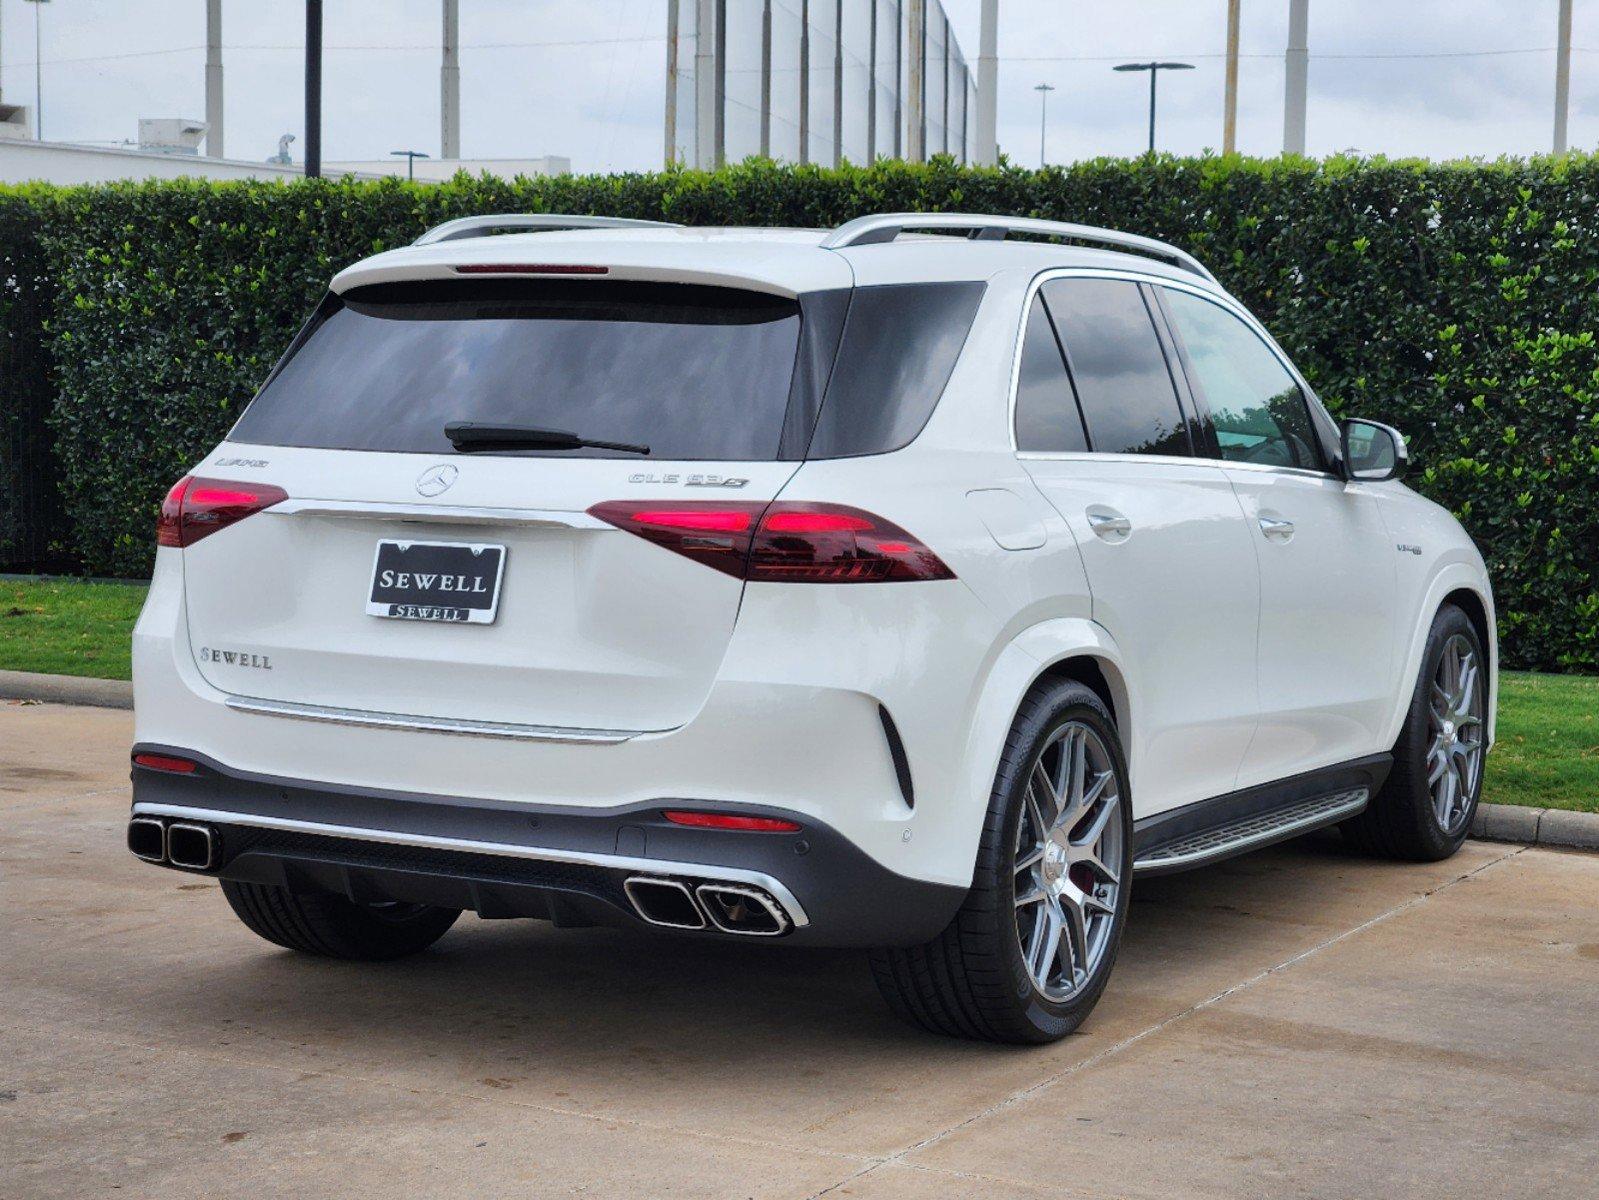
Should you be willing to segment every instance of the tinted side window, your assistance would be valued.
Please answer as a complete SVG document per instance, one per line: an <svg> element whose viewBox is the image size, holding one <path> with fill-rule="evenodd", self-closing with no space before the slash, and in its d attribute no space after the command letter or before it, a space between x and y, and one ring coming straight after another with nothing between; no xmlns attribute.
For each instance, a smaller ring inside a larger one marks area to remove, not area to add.
<svg viewBox="0 0 1599 1200"><path fill-rule="evenodd" d="M1063 344L1093 452L1188 456L1194 453L1168 366L1143 297L1136 284L1125 280L1061 279L1046 283L1042 289Z"/></svg>
<svg viewBox="0 0 1599 1200"><path fill-rule="evenodd" d="M1041 295L1034 299L1027 319L1018 378L1015 415L1017 448L1023 451L1058 452L1083 451L1087 449L1087 441L1066 366Z"/></svg>
<svg viewBox="0 0 1599 1200"><path fill-rule="evenodd" d="M1186 292L1165 289L1165 300L1188 360L1192 380L1209 406L1223 459L1319 470L1323 467L1305 397L1293 377L1255 331L1223 307Z"/></svg>
<svg viewBox="0 0 1599 1200"><path fill-rule="evenodd" d="M905 446L922 430L942 394L968 334L986 285L978 281L885 285L857 288L852 295L838 352L807 457L826 458L881 453Z"/></svg>

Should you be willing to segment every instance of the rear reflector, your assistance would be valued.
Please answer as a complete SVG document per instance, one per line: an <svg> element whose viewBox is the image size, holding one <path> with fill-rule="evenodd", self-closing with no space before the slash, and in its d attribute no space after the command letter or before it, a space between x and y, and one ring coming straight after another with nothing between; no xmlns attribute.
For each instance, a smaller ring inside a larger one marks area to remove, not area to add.
<svg viewBox="0 0 1599 1200"><path fill-rule="evenodd" d="M559 264L490 264L463 264L453 267L458 274L525 274L554 275L608 275L608 267L597 265Z"/></svg>
<svg viewBox="0 0 1599 1200"><path fill-rule="evenodd" d="M183 774L190 774L196 771L197 765L194 761L165 755L150 753L138 753L133 756L133 760L136 765L160 771Z"/></svg>
<svg viewBox="0 0 1599 1200"><path fill-rule="evenodd" d="M781 819L685 810L666 810L662 815L670 822L684 826L758 832L798 832L803 827L795 822Z"/></svg>
<svg viewBox="0 0 1599 1200"><path fill-rule="evenodd" d="M215 532L287 499L289 495L282 489L271 485L233 482L191 477L185 477L172 487L162 505L157 526L158 546L187 547Z"/></svg>
<svg viewBox="0 0 1599 1200"><path fill-rule="evenodd" d="M845 505L802 502L736 502L686 501L673 504L645 501L610 501L591 507L590 514L654 543L736 577L765 582L858 583L952 579L954 574L932 550L891 521Z"/></svg>

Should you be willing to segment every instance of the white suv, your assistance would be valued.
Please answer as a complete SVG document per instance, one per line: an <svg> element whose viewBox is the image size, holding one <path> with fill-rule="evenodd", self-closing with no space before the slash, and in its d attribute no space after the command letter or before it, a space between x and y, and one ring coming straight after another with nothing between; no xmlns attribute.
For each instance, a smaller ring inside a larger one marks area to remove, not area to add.
<svg viewBox="0 0 1599 1200"><path fill-rule="evenodd" d="M1105 988L1136 876L1189 868L1334 823L1360 848L1404 859L1444 858L1466 837L1493 732L1496 652L1492 598L1482 559L1450 515L1402 486L1403 441L1384 425L1332 421L1280 348L1192 256L1159 242L1095 228L981 215L868 216L832 231L693 229L596 218L516 216L460 220L344 270L227 439L166 497L152 590L135 634L136 737L130 849L149 862L216 875L243 923L280 946L341 958L390 958L424 949L463 912L868 949L893 1008L931 1031L1007 1041L1049 1041L1077 1027Z"/></svg>

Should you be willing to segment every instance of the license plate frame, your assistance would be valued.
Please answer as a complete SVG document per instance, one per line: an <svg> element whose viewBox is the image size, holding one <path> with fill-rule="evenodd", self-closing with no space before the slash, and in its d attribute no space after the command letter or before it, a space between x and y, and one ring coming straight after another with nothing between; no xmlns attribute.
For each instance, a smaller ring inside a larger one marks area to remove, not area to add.
<svg viewBox="0 0 1599 1200"><path fill-rule="evenodd" d="M397 539L380 539L375 547L365 612L378 618L452 624L492 624L497 621L508 549L504 544Z"/></svg>

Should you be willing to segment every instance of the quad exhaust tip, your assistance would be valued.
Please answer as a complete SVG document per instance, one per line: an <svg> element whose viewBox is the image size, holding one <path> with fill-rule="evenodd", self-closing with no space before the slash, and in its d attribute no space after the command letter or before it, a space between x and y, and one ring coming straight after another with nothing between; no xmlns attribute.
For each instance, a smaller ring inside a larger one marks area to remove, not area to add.
<svg viewBox="0 0 1599 1200"><path fill-rule="evenodd" d="M144 861L159 864L166 862L166 837L164 824L157 819L146 817L135 817L130 820L127 832L128 849L137 857Z"/></svg>
<svg viewBox="0 0 1599 1200"><path fill-rule="evenodd" d="M624 882L624 890L640 917L649 924L685 930L704 930L712 928L728 934L770 937L786 933L792 926L791 920L774 898L760 889L746 885L723 883L703 883L693 888L681 880L633 875Z"/></svg>
<svg viewBox="0 0 1599 1200"><path fill-rule="evenodd" d="M206 826L182 822L173 822L167 826L167 859L173 866L198 871L210 870L217 862L218 839L212 829Z"/></svg>
<svg viewBox="0 0 1599 1200"><path fill-rule="evenodd" d="M714 927L726 933L754 936L779 936L788 930L788 917L771 897L759 889L742 885L718 884L700 884L695 893Z"/></svg>
<svg viewBox="0 0 1599 1200"><path fill-rule="evenodd" d="M137 857L148 862L196 871L210 871L220 864L221 841L219 833L209 826L187 822L165 823L159 819L146 816L136 816L130 819L127 832L128 849Z"/></svg>

